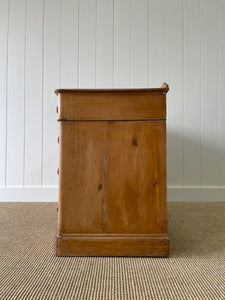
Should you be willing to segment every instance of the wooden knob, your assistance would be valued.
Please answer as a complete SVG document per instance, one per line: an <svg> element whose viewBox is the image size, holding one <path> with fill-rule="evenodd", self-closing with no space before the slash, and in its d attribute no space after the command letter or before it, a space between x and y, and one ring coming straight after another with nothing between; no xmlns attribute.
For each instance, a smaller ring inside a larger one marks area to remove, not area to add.
<svg viewBox="0 0 225 300"><path fill-rule="evenodd" d="M56 108L56 112L58 115L58 105Z"/></svg>
<svg viewBox="0 0 225 300"><path fill-rule="evenodd" d="M59 175L59 167L57 170L57 175Z"/></svg>
<svg viewBox="0 0 225 300"><path fill-rule="evenodd" d="M161 87L161 88L166 90L167 93L169 90L169 85L165 82L164 82Z"/></svg>
<svg viewBox="0 0 225 300"><path fill-rule="evenodd" d="M60 142L60 138L58 136L57 140L58 144Z"/></svg>

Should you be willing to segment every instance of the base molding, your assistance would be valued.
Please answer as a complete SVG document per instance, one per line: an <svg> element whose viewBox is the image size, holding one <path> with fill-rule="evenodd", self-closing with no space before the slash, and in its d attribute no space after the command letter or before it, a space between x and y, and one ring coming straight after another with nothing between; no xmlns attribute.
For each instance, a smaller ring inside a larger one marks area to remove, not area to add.
<svg viewBox="0 0 225 300"><path fill-rule="evenodd" d="M162 234L158 235L154 234L58 234L55 238L56 255L59 256L130 256L165 257L169 256L169 238L167 234Z"/></svg>

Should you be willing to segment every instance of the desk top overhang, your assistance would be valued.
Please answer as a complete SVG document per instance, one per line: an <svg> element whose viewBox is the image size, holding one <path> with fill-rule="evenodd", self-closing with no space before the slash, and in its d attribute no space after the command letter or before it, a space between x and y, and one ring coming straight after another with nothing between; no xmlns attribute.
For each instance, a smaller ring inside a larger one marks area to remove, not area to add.
<svg viewBox="0 0 225 300"><path fill-rule="evenodd" d="M58 89L54 92L58 95L58 121L94 120L105 121L122 120L166 120L166 94L170 87L165 83L159 88L129 89Z"/></svg>

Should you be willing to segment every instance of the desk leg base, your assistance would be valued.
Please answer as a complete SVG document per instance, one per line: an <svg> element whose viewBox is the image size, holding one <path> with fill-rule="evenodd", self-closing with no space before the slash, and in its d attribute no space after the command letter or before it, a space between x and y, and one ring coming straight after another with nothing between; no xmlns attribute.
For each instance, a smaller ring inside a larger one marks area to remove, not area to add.
<svg viewBox="0 0 225 300"><path fill-rule="evenodd" d="M56 255L59 256L135 256L158 257L165 257L169 256L169 238L167 234L162 234L158 235L154 234L120 234L122 235L116 234L59 234L55 237Z"/></svg>

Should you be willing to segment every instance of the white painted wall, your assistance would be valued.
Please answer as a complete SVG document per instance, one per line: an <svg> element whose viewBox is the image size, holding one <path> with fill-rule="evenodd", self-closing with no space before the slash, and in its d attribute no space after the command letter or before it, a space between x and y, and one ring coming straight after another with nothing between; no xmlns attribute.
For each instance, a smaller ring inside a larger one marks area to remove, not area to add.
<svg viewBox="0 0 225 300"><path fill-rule="evenodd" d="M168 174L169 200L188 201L225 201L225 98L223 89L225 85L225 0L19 0L0 0L0 191L0 201L57 201L57 185L58 147L57 143L58 127L55 110L57 99L53 91L57 88L68 88L159 87L165 80L171 86L168 94Z"/></svg>

